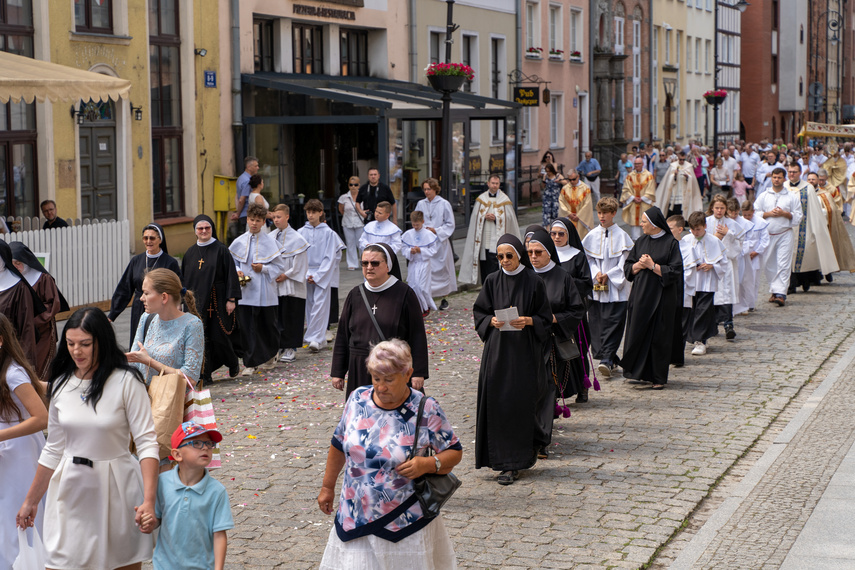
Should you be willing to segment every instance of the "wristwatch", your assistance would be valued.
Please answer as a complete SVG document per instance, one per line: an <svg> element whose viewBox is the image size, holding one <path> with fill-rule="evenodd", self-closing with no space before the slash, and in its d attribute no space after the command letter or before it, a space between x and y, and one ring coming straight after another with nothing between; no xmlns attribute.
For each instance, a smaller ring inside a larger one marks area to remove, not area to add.
<svg viewBox="0 0 855 570"><path fill-rule="evenodd" d="M441 462L437 456L434 456L436 471L434 472L438 473L438 472L441 468L442 467Z"/></svg>

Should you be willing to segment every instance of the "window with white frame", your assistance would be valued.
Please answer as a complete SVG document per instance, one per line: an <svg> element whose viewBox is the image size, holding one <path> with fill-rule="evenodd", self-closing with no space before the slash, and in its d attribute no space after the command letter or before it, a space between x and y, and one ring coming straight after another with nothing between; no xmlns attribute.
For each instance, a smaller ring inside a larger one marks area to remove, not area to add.
<svg viewBox="0 0 855 570"><path fill-rule="evenodd" d="M444 61L444 50L442 49L444 46L444 33L437 31L429 31L429 63L438 63Z"/></svg>
<svg viewBox="0 0 855 570"><path fill-rule="evenodd" d="M699 128L699 118L701 111L700 100L695 100L694 105L694 133L700 133Z"/></svg>
<svg viewBox="0 0 855 570"><path fill-rule="evenodd" d="M703 0L696 0L695 5L697 9L703 9Z"/></svg>
<svg viewBox="0 0 855 570"><path fill-rule="evenodd" d="M704 62L704 70L706 74L710 73L710 61L711 43L710 39L705 41Z"/></svg>
<svg viewBox="0 0 855 570"><path fill-rule="evenodd" d="M496 99L506 99L502 95L506 87L504 83L507 74L506 67L505 39L502 37L490 37L490 74L491 96ZM493 146L504 144L504 122L500 120L493 120L491 123L491 142Z"/></svg>
<svg viewBox="0 0 855 570"><path fill-rule="evenodd" d="M526 2L526 49L536 47L542 47L540 41L540 7L538 3L534 2Z"/></svg>
<svg viewBox="0 0 855 570"><path fill-rule="evenodd" d="M692 101L687 99L686 102L686 118L685 122L686 128L686 134L687 138L691 138L692 134L691 125L691 121Z"/></svg>
<svg viewBox="0 0 855 570"><path fill-rule="evenodd" d="M658 122L658 69L659 47L659 36L660 30L659 26L653 26L652 49L652 78L653 88L651 106L652 111L651 128L655 137L659 127Z"/></svg>
<svg viewBox="0 0 855 570"><path fill-rule="evenodd" d="M563 23L562 9L561 5L549 5L549 47L550 51L563 51L563 30L562 21Z"/></svg>
<svg viewBox="0 0 855 570"><path fill-rule="evenodd" d="M615 33L614 44L615 54L620 55L624 53L624 17L614 17L614 35Z"/></svg>
<svg viewBox="0 0 855 570"><path fill-rule="evenodd" d="M694 54L695 58L694 67L696 74L701 72L700 64L701 44L701 39L696 38L695 43L695 52Z"/></svg>
<svg viewBox="0 0 855 570"><path fill-rule="evenodd" d="M524 107L522 115L523 119L523 123L522 127L524 132L523 150L529 151L538 150L538 134L537 130L538 120L538 107Z"/></svg>
<svg viewBox="0 0 855 570"><path fill-rule="evenodd" d="M632 23L632 104L633 126L633 140L641 140L641 77L642 73L641 56L641 21L633 18Z"/></svg>
<svg viewBox="0 0 855 570"><path fill-rule="evenodd" d="M582 11L575 9L570 9L570 43L569 48L571 53L578 51L581 55L583 42L583 28L581 27L582 17Z"/></svg>
<svg viewBox="0 0 855 570"><path fill-rule="evenodd" d="M671 39L672 29L665 28L664 45L664 62L666 65L671 63Z"/></svg>
<svg viewBox="0 0 855 570"><path fill-rule="evenodd" d="M675 64L678 68L680 66L681 58L682 31L676 31L675 52Z"/></svg>
<svg viewBox="0 0 855 570"><path fill-rule="evenodd" d="M706 10L708 11L712 11L712 6L713 0L706 0Z"/></svg>
<svg viewBox="0 0 855 570"><path fill-rule="evenodd" d="M550 105L550 148L560 148L564 146L564 119L563 94L553 92Z"/></svg>
<svg viewBox="0 0 855 570"><path fill-rule="evenodd" d="M691 66L692 60L691 53L692 41L692 37L687 35L686 42L686 71L689 72L691 71Z"/></svg>
<svg viewBox="0 0 855 570"><path fill-rule="evenodd" d="M465 32L462 36L462 63L471 67L475 72L476 78L478 75L478 35ZM478 93L478 85L476 81L471 81L467 80L463 87L464 91Z"/></svg>

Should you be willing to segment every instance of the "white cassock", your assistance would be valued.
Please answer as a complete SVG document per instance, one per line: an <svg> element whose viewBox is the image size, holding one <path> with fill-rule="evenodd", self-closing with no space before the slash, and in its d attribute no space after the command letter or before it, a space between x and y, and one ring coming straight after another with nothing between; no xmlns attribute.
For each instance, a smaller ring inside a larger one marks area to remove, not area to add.
<svg viewBox="0 0 855 570"><path fill-rule="evenodd" d="M679 241L683 266L684 279L683 296L683 308L690 309L693 307L693 298L695 294L695 275L699 261L694 254L693 244L685 238L690 237L695 238L690 233Z"/></svg>
<svg viewBox="0 0 855 570"><path fill-rule="evenodd" d="M390 245L396 254L400 253L402 245L401 240L402 233L399 227L395 224L387 220L380 222L375 220L366 224L362 235L359 241L359 246L360 250L364 250L368 245L384 243Z"/></svg>
<svg viewBox="0 0 855 570"><path fill-rule="evenodd" d="M416 294L423 312L429 310L438 310L431 295L431 277L432 265L431 260L436 254L441 244L436 235L424 228L420 230L411 229L404 233L402 237L403 247L401 252L408 261L407 283ZM418 247L421 251L412 254L413 247Z"/></svg>
<svg viewBox="0 0 855 570"><path fill-rule="evenodd" d="M794 188L788 180L784 187L800 201L803 215L799 224L793 225L793 247L792 272L801 273L819 270L825 275L838 271L839 268L827 224L822 212L822 205L812 185L801 180Z"/></svg>
<svg viewBox="0 0 855 570"><path fill-rule="evenodd" d="M326 339L326 330L329 319L331 287L337 286L341 251L346 248L340 237L323 222L314 228L308 221L298 232L309 243L308 256L306 310L306 331L303 338L306 343L316 342L323 346ZM313 282L308 282L308 277L312 277Z"/></svg>
<svg viewBox="0 0 855 570"><path fill-rule="evenodd" d="M625 277L624 264L634 244L629 234L615 224L607 229L599 225L586 235L582 242L587 260L593 277L600 273L608 276L608 291L592 291L594 301L601 303L627 302L630 290Z"/></svg>
<svg viewBox="0 0 855 570"><path fill-rule="evenodd" d="M770 293L778 295L786 295L789 287L793 252L793 235L792 228L799 225L803 214L798 196L789 192L783 186L780 192L776 192L773 187L760 194L754 203L755 215L762 219L765 212L770 212L776 208L780 208L792 215L792 220L785 217L770 217L764 219L768 223L769 245L764 253L761 263L770 287Z"/></svg>
<svg viewBox="0 0 855 570"><path fill-rule="evenodd" d="M284 266L282 262L280 246L271 235L263 232L255 234L246 232L237 238L230 244L229 249L235 262L236 269L251 277L250 281L241 288L240 305L260 307L278 306L278 292L277 285L274 280L283 270ZM252 264L262 264L262 269L259 274L252 269Z"/></svg>
<svg viewBox="0 0 855 570"><path fill-rule="evenodd" d="M461 261L458 279L461 283L470 284L475 284L479 283L480 271L479 260L486 259L486 251L495 252L498 238L507 233L520 237L519 226L513 209L513 205L508 196L499 189L495 196L490 196L489 191L481 193L475 201L475 207L472 211L464 250L461 256ZM486 220L486 215L492 213L497 217L495 221Z"/></svg>
<svg viewBox="0 0 855 570"><path fill-rule="evenodd" d="M733 315L738 315L756 307L759 283L758 277L764 253L769 244L768 223L755 214L752 220L741 219L746 226L750 225L746 232L743 242L743 251L744 269L743 276L739 284L739 300L733 307ZM752 259L750 255L753 252L759 253Z"/></svg>
<svg viewBox="0 0 855 570"><path fill-rule="evenodd" d="M718 219L711 215L707 217L707 233L714 238L717 226L724 225L729 229L721 241L725 255L728 261L725 265L725 272L719 281L714 301L714 305L732 305L737 302L738 272L738 260L741 255L745 228L735 220L725 217Z"/></svg>
<svg viewBox="0 0 855 570"><path fill-rule="evenodd" d="M439 195L430 201L426 198L419 201L415 209L424 213L424 228L434 228L439 242L436 253L430 258L431 280L431 293L433 297L442 297L457 291L456 275L452 250L450 240L455 228L454 214L450 203Z"/></svg>
<svg viewBox="0 0 855 570"><path fill-rule="evenodd" d="M278 296L288 296L305 299L307 294L307 286L306 282L308 267L308 250L310 246L306 240L300 233L289 226L284 230L273 230L269 235L274 236L281 249L281 255L283 266L283 273L287 278L278 284Z"/></svg>
<svg viewBox="0 0 855 570"><path fill-rule="evenodd" d="M682 168L679 161L673 161L656 190L655 203L667 217L669 210L678 205L682 207L682 215L687 218L691 213L702 210L703 206L697 179L694 174L694 169L688 161L684 161Z"/></svg>
<svg viewBox="0 0 855 570"><path fill-rule="evenodd" d="M694 265L694 270L690 277L684 274L684 286L688 286L694 293L700 292L705 293L717 293L727 273L727 269L730 264L726 254L724 244L708 230L700 240L692 234L688 234L681 239L681 253L690 248L691 252L687 257L684 253L684 258L689 257ZM712 270L704 271L696 269L699 264L708 264L713 266Z"/></svg>

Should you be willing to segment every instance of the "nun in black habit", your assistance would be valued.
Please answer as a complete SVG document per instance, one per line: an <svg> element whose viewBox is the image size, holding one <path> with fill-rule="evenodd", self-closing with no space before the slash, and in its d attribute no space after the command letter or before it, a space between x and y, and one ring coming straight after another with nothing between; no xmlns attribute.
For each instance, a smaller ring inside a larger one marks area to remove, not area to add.
<svg viewBox="0 0 855 570"><path fill-rule="evenodd" d="M46 307L30 284L13 264L13 255L9 245L4 241L0 239L0 311L10 320L18 335L18 339L31 365L36 368L38 364L37 349L38 334L35 327L36 319L46 311Z"/></svg>
<svg viewBox="0 0 855 570"><path fill-rule="evenodd" d="M526 233L528 254L534 270L544 283L552 314L552 323L550 329L550 345L548 353L546 389L538 401L537 408L538 429L541 433L541 438L535 441L540 444L538 448L538 459L548 458L548 445L551 441L556 395L561 392L573 373L573 367L559 356L555 343L574 339L581 320L585 312L585 306L572 277L557 264L557 251L549 234L544 228L534 228L530 234Z"/></svg>
<svg viewBox="0 0 855 570"><path fill-rule="evenodd" d="M546 363L551 345L549 341L553 315L544 283L533 270L525 249L517 236L505 233L497 242L500 270L487 276L473 308L474 323L477 333L484 343L478 383L475 457L476 469L487 467L500 472L498 484L508 485L518 478L518 471L535 465L537 449L543 443L542 431L537 429L537 406L547 382ZM499 331L504 324L495 317L495 310L516 307L519 317L509 323L516 331Z"/></svg>
<svg viewBox="0 0 855 570"><path fill-rule="evenodd" d="M550 235L556 247L559 263L573 278L587 310L593 290L593 280L590 268L581 239L574 225L568 218L564 217L553 222L550 231ZM582 357L569 363L574 371L560 396L567 399L576 393L576 403L584 403L588 401L588 391L592 384L592 379L596 380L592 364L588 357L590 342L590 328L586 311L575 335ZM598 383L594 383L595 389L599 390Z"/></svg>
<svg viewBox="0 0 855 570"><path fill-rule="evenodd" d="M236 303L241 297L241 290L233 258L227 246L218 240L214 221L206 215L199 215L194 220L193 225L198 241L188 249L182 260L181 270L185 287L196 295L197 307L203 323L205 342L205 358L200 378L206 383L210 382L212 373L222 366L228 367L230 376L235 377L239 371L239 361L233 345L239 333L236 326Z"/></svg>
<svg viewBox="0 0 855 570"><path fill-rule="evenodd" d="M163 228L158 224L152 222L143 228L142 237L146 251L132 257L114 292L108 317L113 323L125 309L132 300L129 346L133 344L140 318L144 312L143 304L140 298L142 294L142 283L146 272L153 269L162 268L172 270L181 279L180 268L177 261L168 253L167 245Z"/></svg>
<svg viewBox="0 0 855 570"><path fill-rule="evenodd" d="M371 385L371 377L366 366L366 360L373 345L383 340L398 338L408 343L411 348L414 370L411 381L411 387L421 390L429 374L429 365L426 332L420 304L414 291L401 278L400 265L393 249L387 244L371 244L362 252L362 262L371 261L380 262L378 266L369 265L361 267L366 281L350 290L343 304L334 346L330 376L335 388L344 389L347 376L346 399L356 387Z"/></svg>
<svg viewBox="0 0 855 570"><path fill-rule="evenodd" d="M674 333L681 330L683 271L682 257L678 241L673 236L660 210L655 206L643 213L641 224L643 235L637 240L624 265L624 270L627 280L633 283L628 302L624 350L620 363L626 378L651 382L653 389L661 390L667 382L670 364L677 350L683 352L683 343L674 341L681 336Z"/></svg>

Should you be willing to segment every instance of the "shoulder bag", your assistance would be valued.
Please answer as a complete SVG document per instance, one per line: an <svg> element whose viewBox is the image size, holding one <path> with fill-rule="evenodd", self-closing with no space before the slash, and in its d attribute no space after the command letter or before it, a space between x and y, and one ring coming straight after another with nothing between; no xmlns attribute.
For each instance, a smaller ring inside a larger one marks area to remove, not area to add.
<svg viewBox="0 0 855 570"><path fill-rule="evenodd" d="M424 515L428 518L434 518L440 514L440 509L463 483L452 473L442 475L434 474L425 474L414 480L414 492L421 506ZM413 459L418 445L418 437L427 396L423 396L419 404L413 446L407 460Z"/></svg>
<svg viewBox="0 0 855 570"><path fill-rule="evenodd" d="M572 335L568 340L559 341L557 337L553 334L553 341L556 353L559 359L563 361L569 361L577 359L581 357L581 354L576 341Z"/></svg>
<svg viewBox="0 0 855 570"><path fill-rule="evenodd" d="M366 295L364 285L360 285L359 288L360 292L366 308L374 326L380 337L381 341L385 341L387 340L381 329L371 308Z"/></svg>

